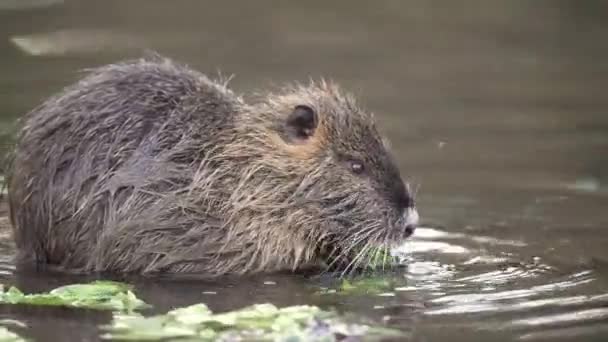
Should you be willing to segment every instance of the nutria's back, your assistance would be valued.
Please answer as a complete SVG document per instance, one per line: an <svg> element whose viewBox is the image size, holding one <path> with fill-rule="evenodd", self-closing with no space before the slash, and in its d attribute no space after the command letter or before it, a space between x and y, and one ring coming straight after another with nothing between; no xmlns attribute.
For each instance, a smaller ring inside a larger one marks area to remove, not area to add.
<svg viewBox="0 0 608 342"><path fill-rule="evenodd" d="M80 81L26 115L14 155L9 187L11 218L21 261L55 265L69 270L136 272L197 272L205 275L295 269L322 256L338 260L373 245L397 240L410 234L417 220L411 197L370 117L333 85L325 83L288 87L281 92L261 97L257 104L247 104L221 83L215 82L198 72L160 57L155 57L110 65L94 70ZM361 260L345 263L350 268Z"/></svg>

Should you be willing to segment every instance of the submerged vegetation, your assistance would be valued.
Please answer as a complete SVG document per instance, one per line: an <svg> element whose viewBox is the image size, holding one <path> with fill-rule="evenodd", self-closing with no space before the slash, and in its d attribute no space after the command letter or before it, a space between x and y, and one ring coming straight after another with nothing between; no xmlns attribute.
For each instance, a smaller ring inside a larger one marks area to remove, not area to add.
<svg viewBox="0 0 608 342"><path fill-rule="evenodd" d="M392 291L394 287L391 279L384 276L370 276L358 278L348 279L342 279L338 285L331 288L323 288L316 293L323 295L337 294L338 295L350 295L354 294L367 295L380 295Z"/></svg>

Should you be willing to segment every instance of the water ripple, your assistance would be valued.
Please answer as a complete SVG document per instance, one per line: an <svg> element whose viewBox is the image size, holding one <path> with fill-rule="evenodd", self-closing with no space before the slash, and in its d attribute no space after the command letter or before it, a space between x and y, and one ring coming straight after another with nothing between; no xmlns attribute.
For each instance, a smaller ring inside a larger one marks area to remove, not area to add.
<svg viewBox="0 0 608 342"><path fill-rule="evenodd" d="M536 256L524 262L518 249L529 245L525 242L516 240L505 240L462 233L451 233L440 229L424 227L418 230L415 237L395 250L395 254L407 261L407 285L395 288L396 293L426 293L428 297L422 315L428 317L443 317L458 325L477 325L476 329L495 331L507 329L513 330L523 340L559 337L558 330L569 336L583 336L590 333L590 326L608 318L608 293L601 292L601 286L592 267L574 269L569 272L555 267L548 261ZM460 320L463 315L467 315L465 321L457 323L452 320ZM479 319L472 319L471 315L480 315ZM571 325L584 325L588 328L575 327ZM480 326L476 321L484 321Z"/></svg>
<svg viewBox="0 0 608 342"><path fill-rule="evenodd" d="M550 315L538 317L535 317L511 321L514 326L530 326L555 325L565 323L570 323L602 319L608 318L608 308L597 308L593 309L581 310L567 313Z"/></svg>

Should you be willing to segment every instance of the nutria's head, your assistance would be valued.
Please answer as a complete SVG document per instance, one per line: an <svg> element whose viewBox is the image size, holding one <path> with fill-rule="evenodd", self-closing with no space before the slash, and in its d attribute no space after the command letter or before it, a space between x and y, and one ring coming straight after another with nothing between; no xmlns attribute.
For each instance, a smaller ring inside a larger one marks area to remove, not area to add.
<svg viewBox="0 0 608 342"><path fill-rule="evenodd" d="M306 86L292 86L281 92L265 95L262 100L246 109L239 123L238 143L229 144L233 160L242 160L240 176L230 202L236 208L231 215L236 226L244 224L249 231L254 221L263 243L257 251L261 258L271 263L278 258L296 267L311 260L325 257L350 269L365 262L365 251L370 247L385 246L402 240L412 234L418 221L412 193L402 179L385 140L378 132L372 115L359 108L352 97L339 91L337 86L323 82Z"/></svg>

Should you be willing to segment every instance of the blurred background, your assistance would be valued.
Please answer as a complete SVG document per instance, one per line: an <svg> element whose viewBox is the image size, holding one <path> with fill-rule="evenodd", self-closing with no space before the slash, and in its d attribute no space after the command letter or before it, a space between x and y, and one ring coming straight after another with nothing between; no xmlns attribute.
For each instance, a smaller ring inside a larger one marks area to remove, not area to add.
<svg viewBox="0 0 608 342"><path fill-rule="evenodd" d="M596 0L479 1L391 0L305 1L91 0L0 0L0 143L7 151L18 117L81 76L82 69L142 55L145 50L153 50L212 75L234 75L231 85L236 91L246 93L293 81L329 77L357 95L363 105L377 115L380 125L392 143L402 171L417 190L419 209L425 224L452 234L473 234L522 242L518 244L485 243L459 235L464 250L489 251L525 264L539 256L561 275L542 273L536 284L549 284L588 269L596 286L575 288L574 294L590 295L608 286L608 226L608 30L608 1ZM450 245L418 245L424 260L440 260L439 265L465 265L452 257ZM520 279L521 273L507 274L507 279ZM608 312L601 311L600 319L607 319ZM551 293L539 297L556 299ZM495 291L513 290L508 286ZM606 301L593 305L605 307Z"/></svg>
<svg viewBox="0 0 608 342"><path fill-rule="evenodd" d="M608 95L608 2L599 0L497 1L357 1L229 1L59 0L0 0L0 139L5 145L13 134L15 119L80 76L79 70L122 59L141 56L144 50L154 50L210 74L235 75L231 85L239 92L248 92L289 81L320 77L332 78L359 96L363 104L379 116L383 127L399 154L399 161L406 176L421 187L420 196L445 187L531 187L554 188L583 179L589 187L603 186L608 170L604 156L608 145Z"/></svg>

